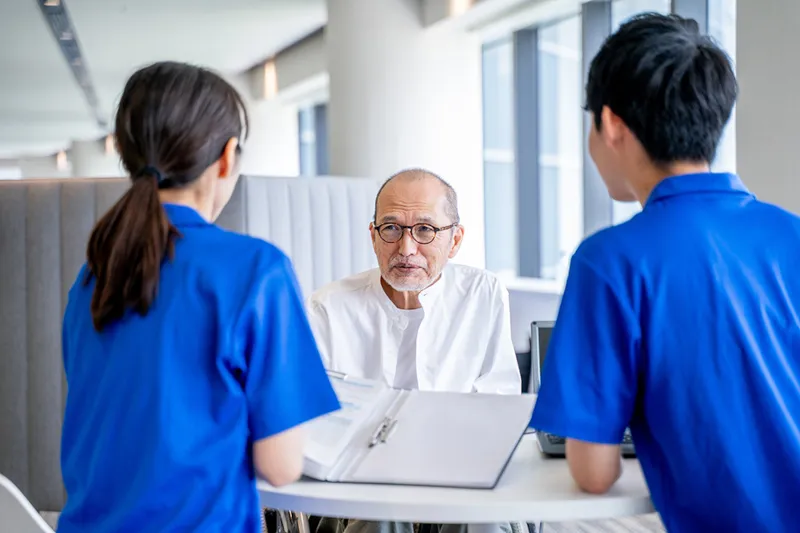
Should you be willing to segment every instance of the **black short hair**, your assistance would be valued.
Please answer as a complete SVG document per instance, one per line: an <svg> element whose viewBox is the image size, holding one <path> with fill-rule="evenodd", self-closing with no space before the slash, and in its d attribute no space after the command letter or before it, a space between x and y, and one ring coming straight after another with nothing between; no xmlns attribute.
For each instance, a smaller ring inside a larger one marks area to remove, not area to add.
<svg viewBox="0 0 800 533"><path fill-rule="evenodd" d="M680 161L712 162L723 130L731 115L739 91L730 57L710 37L701 34L696 21L673 15L646 13L631 18L609 37L591 63L586 89L586 110L592 112L597 129L601 129L601 111L607 105L636 136L653 162L657 164L668 164Z"/></svg>

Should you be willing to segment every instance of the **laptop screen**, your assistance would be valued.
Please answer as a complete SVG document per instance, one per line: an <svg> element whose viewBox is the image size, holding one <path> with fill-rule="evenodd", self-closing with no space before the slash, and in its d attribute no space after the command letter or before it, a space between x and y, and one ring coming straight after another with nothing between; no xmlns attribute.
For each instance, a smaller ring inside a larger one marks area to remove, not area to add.
<svg viewBox="0 0 800 533"><path fill-rule="evenodd" d="M547 350L553 329L553 325L549 325L545 326L543 325L538 327L538 339L539 359L539 363L540 373L543 366Z"/></svg>
<svg viewBox="0 0 800 533"><path fill-rule="evenodd" d="M541 373L554 326L554 322L534 322L532 325L532 358L530 388L530 392L538 392L541 377Z"/></svg>

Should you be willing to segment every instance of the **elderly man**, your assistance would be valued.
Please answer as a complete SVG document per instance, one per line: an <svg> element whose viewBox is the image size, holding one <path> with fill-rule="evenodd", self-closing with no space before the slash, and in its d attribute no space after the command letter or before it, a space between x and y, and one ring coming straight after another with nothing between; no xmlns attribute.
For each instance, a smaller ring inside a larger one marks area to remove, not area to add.
<svg viewBox="0 0 800 533"><path fill-rule="evenodd" d="M393 388L444 391L500 393L521 393L521 379L511 338L507 291L493 274L476 268L448 263L459 251L465 232L459 221L456 192L443 179L426 170L414 169L398 173L385 182L376 196L374 220L368 228L380 267L333 283L313 294L308 305L310 320L327 369L354 376L382 381Z"/></svg>
<svg viewBox="0 0 800 533"><path fill-rule="evenodd" d="M309 316L326 368L353 376L382 381L392 388L442 391L517 394L521 392L521 379L511 338L507 291L493 274L476 268L448 263L457 253L464 237L464 229L459 223L456 192L442 178L426 170L412 169L395 174L384 183L376 196L374 219L369 228L379 267L330 284L311 296L308 306ZM345 533L413 533L412 524L350 521ZM447 525L438 529L439 533L512 531L511 523L481 525ZM316 532L341 532L342 524L334 519L321 519Z"/></svg>

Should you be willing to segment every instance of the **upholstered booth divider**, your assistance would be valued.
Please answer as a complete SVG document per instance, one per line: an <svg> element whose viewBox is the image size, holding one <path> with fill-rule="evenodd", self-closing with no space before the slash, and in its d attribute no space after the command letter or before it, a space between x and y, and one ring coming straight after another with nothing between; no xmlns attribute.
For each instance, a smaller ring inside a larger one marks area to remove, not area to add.
<svg viewBox="0 0 800 533"><path fill-rule="evenodd" d="M236 194L220 217L219 223L224 227L263 238L275 244L291 257L303 292L307 297L314 290L329 282L377 266L370 240L368 227L373 215L375 196L380 185L378 181L352 178L279 179L250 177L243 181Z"/></svg>
<svg viewBox="0 0 800 533"><path fill-rule="evenodd" d="M61 320L69 288L85 258L85 246L94 223L127 189L129 181L122 179L0 181L0 472L11 480L40 511L59 511L66 500L59 467L60 438L66 389L60 352ZM327 282L371 267L376 263L370 248L367 227L372 215L374 197L379 182L365 179L325 178L303 179L289 178L242 177L230 203L217 221L220 226L271 240L292 258L304 296Z"/></svg>

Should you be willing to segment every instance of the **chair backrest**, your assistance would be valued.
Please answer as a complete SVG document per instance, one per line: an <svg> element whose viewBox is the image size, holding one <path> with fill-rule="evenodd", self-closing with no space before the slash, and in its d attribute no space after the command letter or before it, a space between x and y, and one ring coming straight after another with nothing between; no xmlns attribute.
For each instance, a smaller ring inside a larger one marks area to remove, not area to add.
<svg viewBox="0 0 800 533"><path fill-rule="evenodd" d="M85 259L85 249L92 226L129 187L128 179L0 180L0 369L0 471L10 478L38 511L60 511L66 499L60 472L60 442L66 387L61 356L61 322L69 288ZM292 259L304 296L330 281L373 267L375 263L367 231L379 182L374 180L339 178L275 178L243 176L217 223L225 228L262 237L280 246Z"/></svg>
<svg viewBox="0 0 800 533"><path fill-rule="evenodd" d="M367 230L373 215L375 196L380 185L379 181L369 179L328 177L311 179L247 177L240 184L218 222L223 227L262 238L275 244L291 258L304 296L308 297L313 291L330 282L378 266Z"/></svg>
<svg viewBox="0 0 800 533"><path fill-rule="evenodd" d="M53 529L49 526L15 485L6 477L0 474L0 533L53 533Z"/></svg>

